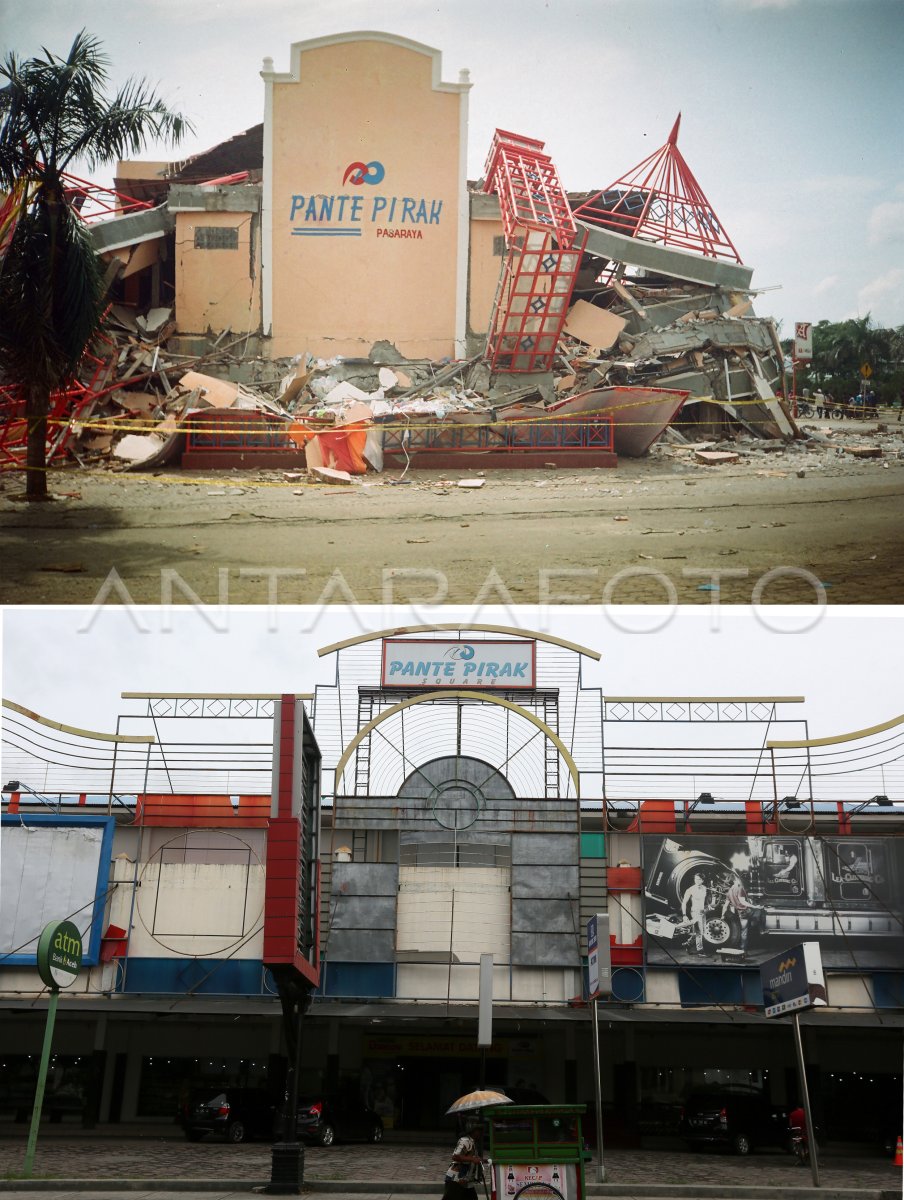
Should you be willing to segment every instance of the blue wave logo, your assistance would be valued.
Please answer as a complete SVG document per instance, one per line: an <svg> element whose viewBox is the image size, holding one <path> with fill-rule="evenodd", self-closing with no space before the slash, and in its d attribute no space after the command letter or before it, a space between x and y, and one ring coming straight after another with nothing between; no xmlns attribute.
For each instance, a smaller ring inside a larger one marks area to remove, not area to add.
<svg viewBox="0 0 904 1200"><path fill-rule="evenodd" d="M445 652L445 657L451 659L464 661L473 659L475 655L475 650L473 646L468 645L452 646Z"/></svg>

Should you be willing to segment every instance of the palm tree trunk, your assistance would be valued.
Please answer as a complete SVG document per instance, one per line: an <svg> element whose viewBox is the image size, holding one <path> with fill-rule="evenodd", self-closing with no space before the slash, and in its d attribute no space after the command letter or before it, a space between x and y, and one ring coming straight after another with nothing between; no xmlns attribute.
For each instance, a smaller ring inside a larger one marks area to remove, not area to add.
<svg viewBox="0 0 904 1200"><path fill-rule="evenodd" d="M41 392L29 390L26 401L27 439L26 454L26 498L30 501L40 501L49 499L47 480L46 449L47 429L47 415L49 407L49 396Z"/></svg>

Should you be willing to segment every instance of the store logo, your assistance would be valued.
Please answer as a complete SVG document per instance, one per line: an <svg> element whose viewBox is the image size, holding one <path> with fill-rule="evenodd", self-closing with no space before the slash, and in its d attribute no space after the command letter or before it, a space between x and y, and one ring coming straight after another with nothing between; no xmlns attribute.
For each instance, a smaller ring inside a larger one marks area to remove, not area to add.
<svg viewBox="0 0 904 1200"><path fill-rule="evenodd" d="M457 660L469 660L473 658L475 654L474 646L468 645L450 647L446 652L445 657Z"/></svg>
<svg viewBox="0 0 904 1200"><path fill-rule="evenodd" d="M362 184L377 185L382 182L385 176L385 169L382 163L375 161L366 164L361 162L350 163L343 176L343 184L349 183L355 186L361 186Z"/></svg>

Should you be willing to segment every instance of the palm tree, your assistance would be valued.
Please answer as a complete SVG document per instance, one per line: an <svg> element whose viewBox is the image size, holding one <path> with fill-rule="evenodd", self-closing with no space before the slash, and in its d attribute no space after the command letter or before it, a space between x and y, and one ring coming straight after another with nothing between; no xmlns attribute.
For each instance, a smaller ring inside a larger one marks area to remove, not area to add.
<svg viewBox="0 0 904 1200"><path fill-rule="evenodd" d="M43 50L43 56L22 61L12 52L0 64L0 192L6 195L0 244L0 373L24 394L27 429L26 496L34 500L47 498L46 448L47 419L52 393L71 381L102 320L106 290L102 266L94 252L83 221L67 199L64 172L76 160L90 170L143 150L151 140L168 139L175 145L192 127L183 117L170 111L143 81L130 80L110 99L105 94L108 62L97 41L82 30L64 59Z"/></svg>

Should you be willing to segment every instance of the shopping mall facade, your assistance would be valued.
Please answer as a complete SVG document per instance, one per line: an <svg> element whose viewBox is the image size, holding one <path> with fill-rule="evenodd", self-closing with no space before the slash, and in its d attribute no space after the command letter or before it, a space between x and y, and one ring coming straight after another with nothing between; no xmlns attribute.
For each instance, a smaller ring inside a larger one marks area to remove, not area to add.
<svg viewBox="0 0 904 1200"><path fill-rule="evenodd" d="M315 987L303 1034L301 1090L354 1088L398 1129L439 1129L449 1100L479 1082L534 1088L553 1101L593 1102L592 1006L587 1003L587 923L596 914L608 915L612 991L598 1006L604 1118L614 1137L670 1127L683 1095L702 1082L747 1083L786 1103L796 1090L793 1034L787 1020L765 1018L759 964L808 940L820 945L828 1004L801 1015L813 1103L831 1135L832 1113L863 1114L899 1095L903 976L901 923L904 862L901 815L882 787L904 720L830 739L810 740L801 696L610 696L582 679L598 651L528 630L456 624L361 635L318 652L336 667L331 681L289 696L128 694L115 732L77 730L4 699L2 883L0 934L0 1120L23 1118L34 1079L49 998L34 965L37 939L46 922L69 918L83 933L84 967L60 998L47 1108L71 1122L170 1122L186 1088L281 1080L285 1054L276 976L295 962ZM479 964L492 955L492 1045L478 1046ZM742 921L726 895L740 879L754 908ZM688 892L702 881L706 902L692 912Z"/></svg>

